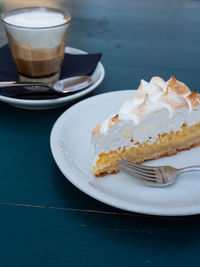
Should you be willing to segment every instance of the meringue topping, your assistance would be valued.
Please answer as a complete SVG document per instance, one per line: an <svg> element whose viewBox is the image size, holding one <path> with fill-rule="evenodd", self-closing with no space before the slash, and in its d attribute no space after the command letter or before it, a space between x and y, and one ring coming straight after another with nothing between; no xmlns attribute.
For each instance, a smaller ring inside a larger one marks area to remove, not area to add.
<svg viewBox="0 0 200 267"><path fill-rule="evenodd" d="M92 142L95 146L96 154L98 154L129 145L136 145L137 142L143 143L147 141L151 143L155 142L158 137L164 133L168 133L171 131L178 132L185 123L190 126L200 121L200 96L197 91L191 92L189 88L184 83L177 81L173 75L168 81L166 81L159 77L154 77L148 82L144 80L141 80L139 87L133 99L126 101L122 106L117 115L112 116L97 126L93 132Z"/></svg>

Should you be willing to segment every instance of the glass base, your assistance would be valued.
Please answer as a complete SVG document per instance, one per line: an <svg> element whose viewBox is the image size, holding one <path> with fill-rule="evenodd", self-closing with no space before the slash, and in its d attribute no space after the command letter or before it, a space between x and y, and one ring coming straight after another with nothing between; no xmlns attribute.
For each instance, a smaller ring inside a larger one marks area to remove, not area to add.
<svg viewBox="0 0 200 267"><path fill-rule="evenodd" d="M20 74L19 75L19 81L22 82L26 82L43 83L47 84L51 86L56 82L59 80L60 76L60 72L57 73L53 75L48 77L36 78L32 77L34 78L27 77ZM26 89L33 90L48 90L48 88L46 87L38 86L36 87L25 87Z"/></svg>

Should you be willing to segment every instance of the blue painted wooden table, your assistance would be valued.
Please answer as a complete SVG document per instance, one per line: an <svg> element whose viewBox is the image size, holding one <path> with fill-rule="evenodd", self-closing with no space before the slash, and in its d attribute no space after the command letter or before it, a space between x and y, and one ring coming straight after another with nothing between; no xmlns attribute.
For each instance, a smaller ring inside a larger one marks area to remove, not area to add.
<svg viewBox="0 0 200 267"><path fill-rule="evenodd" d="M51 129L56 119L67 109L69 105L54 110L40 111L21 110L0 102L0 262L0 266L130 266L158 266L179 265L184 266L200 264L200 216L180 217L156 217L124 212L100 203L81 192L66 180L57 167L50 152L49 139ZM154 75L159 75L166 79L172 74L187 84L193 89L200 89L200 1L190 0L87 0L81 0L55 1L44 1L44 4L59 7L67 7L72 16L68 45L90 52L103 52L102 62L105 66L106 74L105 79L98 89L91 93L87 97L110 91L136 88L141 78L149 79ZM27 1L0 0L0 10L22 5L27 5ZM2 46L7 41L1 25L0 33ZM28 1L33 5L39 5L42 1Z"/></svg>

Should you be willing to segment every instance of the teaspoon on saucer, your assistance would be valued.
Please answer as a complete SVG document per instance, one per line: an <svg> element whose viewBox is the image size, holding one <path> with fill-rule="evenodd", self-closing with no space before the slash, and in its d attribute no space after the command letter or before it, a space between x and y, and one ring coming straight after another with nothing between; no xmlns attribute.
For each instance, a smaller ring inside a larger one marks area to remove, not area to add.
<svg viewBox="0 0 200 267"><path fill-rule="evenodd" d="M65 94L78 91L90 86L93 82L92 78L90 76L84 75L86 76L76 76L68 78L63 79L56 82L51 86L47 84L34 82L30 83L31 82L18 82L16 81L0 82L0 88L15 87L37 87L46 87L50 89L54 90L60 93L64 93ZM43 92L45 91L39 90L36 91L41 92L39 91ZM30 90L32 89L28 89L26 90Z"/></svg>

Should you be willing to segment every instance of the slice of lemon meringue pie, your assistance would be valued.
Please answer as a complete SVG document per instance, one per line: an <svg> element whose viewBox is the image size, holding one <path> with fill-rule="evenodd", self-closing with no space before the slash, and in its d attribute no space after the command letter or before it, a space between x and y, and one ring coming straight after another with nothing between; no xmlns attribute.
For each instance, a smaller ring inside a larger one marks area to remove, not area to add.
<svg viewBox="0 0 200 267"><path fill-rule="evenodd" d="M109 118L96 126L92 133L92 142L95 148L95 156L93 162L93 173L97 176L102 176L109 173L116 173L119 171L118 160L123 158L134 163L141 163L145 161L175 154L179 151L191 148L200 144L200 96L196 90L192 92L184 83L177 81L173 75L166 83L161 77L154 77L148 82L141 80L141 83L132 100L130 100L124 103L117 114Z"/></svg>

